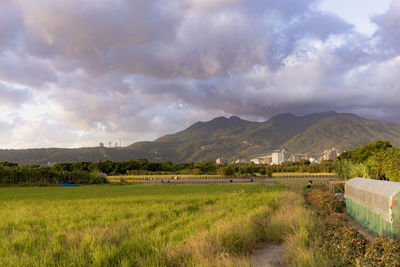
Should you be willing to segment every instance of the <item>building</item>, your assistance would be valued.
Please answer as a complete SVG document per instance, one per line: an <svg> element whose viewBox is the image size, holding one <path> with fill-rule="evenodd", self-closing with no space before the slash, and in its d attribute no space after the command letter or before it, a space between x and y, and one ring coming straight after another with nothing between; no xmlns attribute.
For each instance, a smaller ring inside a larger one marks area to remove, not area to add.
<svg viewBox="0 0 400 267"><path fill-rule="evenodd" d="M100 148L104 148L104 143L100 142L99 145Z"/></svg>
<svg viewBox="0 0 400 267"><path fill-rule="evenodd" d="M279 150L275 150L271 155L271 164L274 165L280 165L282 162L282 156Z"/></svg>
<svg viewBox="0 0 400 267"><path fill-rule="evenodd" d="M331 149L325 150L323 153L323 160L333 160L333 161L337 159L337 158L340 154L340 152L337 148L333 148Z"/></svg>
<svg viewBox="0 0 400 267"><path fill-rule="evenodd" d="M301 157L299 155L295 154L291 154L288 158L288 161L291 162L296 162L300 161Z"/></svg>
<svg viewBox="0 0 400 267"><path fill-rule="evenodd" d="M310 163L318 163L318 160L316 158L312 157L310 157L309 160Z"/></svg>
<svg viewBox="0 0 400 267"><path fill-rule="evenodd" d="M250 159L250 163L251 162L255 164L261 164L260 158L252 158L254 159Z"/></svg>
<svg viewBox="0 0 400 267"><path fill-rule="evenodd" d="M115 148L120 148L121 146L121 141L116 141L115 144Z"/></svg>
<svg viewBox="0 0 400 267"><path fill-rule="evenodd" d="M282 149L281 151L282 157L282 163L287 162L289 158L288 153L286 149Z"/></svg>
<svg viewBox="0 0 400 267"><path fill-rule="evenodd" d="M284 149L282 150L275 150L271 155L271 164L274 165L279 165L287 161L288 161L287 151Z"/></svg>
<svg viewBox="0 0 400 267"><path fill-rule="evenodd" d="M108 148L112 148L112 142L110 140L108 143Z"/></svg>
<svg viewBox="0 0 400 267"><path fill-rule="evenodd" d="M267 165L271 165L272 161L272 157L269 155L268 157L267 155L265 162L266 160L265 164Z"/></svg>
<svg viewBox="0 0 400 267"><path fill-rule="evenodd" d="M218 165L222 164L226 164L227 162L225 159L221 158L217 158L216 160L216 164L220 164Z"/></svg>
<svg viewBox="0 0 400 267"><path fill-rule="evenodd" d="M250 162L253 162L255 164L267 164L268 160L269 155L268 157L267 155L265 156L261 156L251 159Z"/></svg>

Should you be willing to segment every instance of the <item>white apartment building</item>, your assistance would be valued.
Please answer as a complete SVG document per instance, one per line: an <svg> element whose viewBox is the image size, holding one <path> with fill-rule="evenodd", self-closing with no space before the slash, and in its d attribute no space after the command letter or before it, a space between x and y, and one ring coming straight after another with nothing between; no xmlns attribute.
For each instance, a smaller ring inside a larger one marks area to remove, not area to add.
<svg viewBox="0 0 400 267"><path fill-rule="evenodd" d="M271 155L271 164L274 165L279 165L287 161L288 161L287 151L284 149L282 150L275 150Z"/></svg>

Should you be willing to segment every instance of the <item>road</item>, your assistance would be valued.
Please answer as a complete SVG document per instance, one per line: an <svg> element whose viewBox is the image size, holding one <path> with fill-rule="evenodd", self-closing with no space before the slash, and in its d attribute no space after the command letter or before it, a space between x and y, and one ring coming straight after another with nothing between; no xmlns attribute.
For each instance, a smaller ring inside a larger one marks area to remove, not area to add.
<svg viewBox="0 0 400 267"><path fill-rule="evenodd" d="M142 180L135 180L135 183L190 183L228 183L233 182L231 183L242 182L251 182L251 178L221 178L213 179L209 178L211 179L164 179ZM333 179L332 177L328 178L305 177L301 178L297 178L293 177L294 178L254 178L254 182L263 182L286 181L294 180L298 181L319 180L329 180Z"/></svg>

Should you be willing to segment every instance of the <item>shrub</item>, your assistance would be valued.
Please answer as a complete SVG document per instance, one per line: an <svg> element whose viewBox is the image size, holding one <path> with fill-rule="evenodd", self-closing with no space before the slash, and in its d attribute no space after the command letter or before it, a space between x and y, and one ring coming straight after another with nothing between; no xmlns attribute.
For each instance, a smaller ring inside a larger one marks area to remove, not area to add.
<svg viewBox="0 0 400 267"><path fill-rule="evenodd" d="M384 236L379 236L369 243L366 247L366 251L363 257L357 263L358 265L363 266L400 266L400 242L391 238Z"/></svg>
<svg viewBox="0 0 400 267"><path fill-rule="evenodd" d="M329 224L326 231L323 235L321 245L322 251L328 256L333 259L337 259L342 264L347 264L354 263L356 259L361 258L364 254L367 241L355 228L340 226L333 224Z"/></svg>
<svg viewBox="0 0 400 267"><path fill-rule="evenodd" d="M327 186L320 186L312 188L310 191L308 191L306 195L306 199L308 202L310 204L315 208L317 213L321 215L325 215L325 216L335 212L343 212L344 203L343 201L336 198L330 193L326 187Z"/></svg>
<svg viewBox="0 0 400 267"><path fill-rule="evenodd" d="M353 164L351 161L347 160L341 160L337 162L335 168L335 172L338 177L342 179L347 179L351 178L351 169L353 168Z"/></svg>

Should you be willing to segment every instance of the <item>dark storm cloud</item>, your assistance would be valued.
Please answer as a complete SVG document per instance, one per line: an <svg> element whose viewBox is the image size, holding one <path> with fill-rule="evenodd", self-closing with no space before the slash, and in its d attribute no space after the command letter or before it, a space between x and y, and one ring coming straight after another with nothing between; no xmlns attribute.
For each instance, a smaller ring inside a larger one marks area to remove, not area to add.
<svg viewBox="0 0 400 267"><path fill-rule="evenodd" d="M398 27L400 8L395 0L387 13L373 18L379 29L374 36L368 37L356 32L353 26L332 14L324 13L316 9L318 0L188 0L120 1L102 0L90 1L76 0L62 1L40 0L0 0L0 83L1 102L13 105L27 101L38 93L45 103L43 111L49 120L54 120L61 125L86 132L129 133L139 139L174 131L199 119L204 120L220 114L227 115L232 114L259 119L283 112L303 113L328 110L351 112L387 120L395 120L400 97L397 74L400 70L398 52L400 31ZM15 90L3 84L11 84L23 89Z"/></svg>
<svg viewBox="0 0 400 267"><path fill-rule="evenodd" d="M66 71L81 67L92 75L114 71L126 74L142 74L166 79L181 77L199 79L205 79L215 76L227 76L230 72L237 73L248 71L256 64L269 64L268 59L281 60L292 52L297 42L306 36L325 39L332 34L337 34L347 30L350 26L332 15L323 14L308 8L314 1L265 1L255 0L250 3L246 1L214 1L222 5L214 4L205 9L206 3L199 7L198 1L121 1L117 2L103 1L92 2L72 1L65 2L55 1L33 1L19 0L19 6L22 11L26 34L25 45L29 51L40 57L54 58L56 66Z"/></svg>

